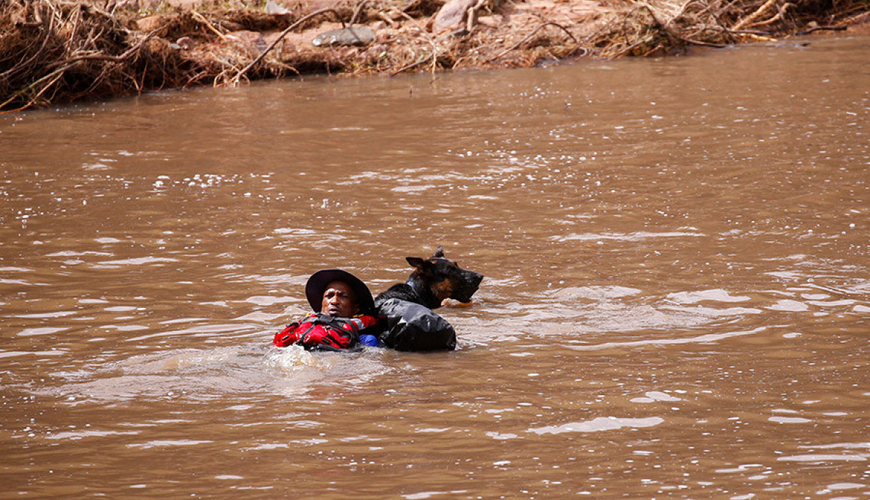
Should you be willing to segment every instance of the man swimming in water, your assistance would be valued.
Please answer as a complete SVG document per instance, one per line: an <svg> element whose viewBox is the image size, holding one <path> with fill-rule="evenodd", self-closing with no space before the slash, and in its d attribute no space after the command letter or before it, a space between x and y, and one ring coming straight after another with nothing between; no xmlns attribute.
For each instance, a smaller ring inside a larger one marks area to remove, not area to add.
<svg viewBox="0 0 870 500"><path fill-rule="evenodd" d="M353 349L361 343L365 345L378 346L378 341L376 333L378 321L373 314L374 306L373 298L367 286L358 278L349 272L339 269L326 269L315 272L309 279L305 288L306 297L314 312L291 324L275 335L272 343L279 347L285 347L295 344L301 345L308 350L342 350Z"/></svg>

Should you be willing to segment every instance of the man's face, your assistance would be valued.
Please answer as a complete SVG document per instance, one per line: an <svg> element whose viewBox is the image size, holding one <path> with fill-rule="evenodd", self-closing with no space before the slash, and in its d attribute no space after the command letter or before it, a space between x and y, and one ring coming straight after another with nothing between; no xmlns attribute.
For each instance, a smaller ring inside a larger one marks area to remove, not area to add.
<svg viewBox="0 0 870 500"><path fill-rule="evenodd" d="M351 317L355 315L359 312L359 306L353 289L346 283L339 281L335 281L328 284L323 296L321 312L327 315L335 317Z"/></svg>

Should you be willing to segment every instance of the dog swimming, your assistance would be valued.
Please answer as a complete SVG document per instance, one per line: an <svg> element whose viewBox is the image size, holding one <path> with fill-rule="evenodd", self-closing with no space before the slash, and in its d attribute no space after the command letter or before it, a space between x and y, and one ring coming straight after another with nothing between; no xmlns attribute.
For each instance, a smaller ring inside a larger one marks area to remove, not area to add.
<svg viewBox="0 0 870 500"><path fill-rule="evenodd" d="M385 301L394 298L419 304L431 309L435 309L441 306L443 301L448 298L464 303L469 303L484 277L482 274L461 268L456 262L444 257L443 246L439 246L433 255L427 259L416 257L406 257L407 262L415 269L410 275L406 282L395 284L375 298L375 308L379 310Z"/></svg>

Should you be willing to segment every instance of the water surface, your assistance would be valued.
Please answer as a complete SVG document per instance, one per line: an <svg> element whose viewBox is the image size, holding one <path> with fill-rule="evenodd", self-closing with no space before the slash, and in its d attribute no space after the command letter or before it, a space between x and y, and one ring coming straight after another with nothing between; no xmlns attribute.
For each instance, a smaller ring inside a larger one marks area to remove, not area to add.
<svg viewBox="0 0 870 500"><path fill-rule="evenodd" d="M0 332L1 498L309 498L731 498L867 498L870 494L870 385L868 377L870 150L870 48L865 37L808 37L809 44L760 45L668 59L594 62L529 70L358 80L316 78L141 96L134 99L0 117ZM350 355L272 349L270 338L284 324L307 311L302 289L309 274L323 267L345 267L380 292L410 273L404 256L428 256L439 245L463 266L487 275L472 307L438 309L459 331L457 352L418 354L373 349Z"/></svg>

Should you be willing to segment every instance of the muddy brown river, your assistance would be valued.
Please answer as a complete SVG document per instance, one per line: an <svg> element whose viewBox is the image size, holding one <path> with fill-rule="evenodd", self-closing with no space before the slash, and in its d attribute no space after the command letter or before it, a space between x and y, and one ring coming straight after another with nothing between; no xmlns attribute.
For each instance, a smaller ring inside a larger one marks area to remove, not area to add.
<svg viewBox="0 0 870 500"><path fill-rule="evenodd" d="M822 36L667 59L591 62L526 70L345 80L319 78L147 95L133 99L0 116L0 484L0 498L216 498L517 499L570 498L861 499L870 497L870 41L866 36ZM376 293L408 277L407 256L429 256L439 244L459 265L486 274L473 306L438 309L457 331L460 345L454 352L421 354L371 348L351 355L271 348L273 333L308 310L302 290L308 275L323 267L343 267L362 277Z"/></svg>

